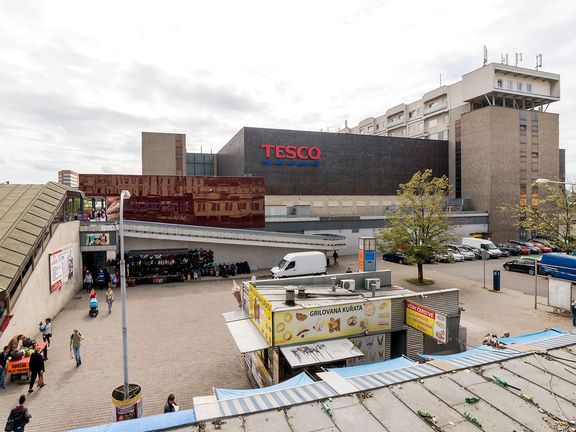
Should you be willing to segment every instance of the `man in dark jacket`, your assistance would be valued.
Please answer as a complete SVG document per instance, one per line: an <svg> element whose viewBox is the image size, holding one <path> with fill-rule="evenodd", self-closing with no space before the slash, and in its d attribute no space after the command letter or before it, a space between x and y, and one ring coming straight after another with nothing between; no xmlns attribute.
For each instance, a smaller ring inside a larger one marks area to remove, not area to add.
<svg viewBox="0 0 576 432"><path fill-rule="evenodd" d="M5 346L2 352L0 352L0 389L4 389L5 387L6 367L8 359L9 352L8 350L8 346Z"/></svg>
<svg viewBox="0 0 576 432"><path fill-rule="evenodd" d="M31 416L28 411L28 410L24 405L26 399L25 395L21 395L19 399L19 404L10 411L9 419L12 419L14 423L13 431L18 432L24 432L25 425L29 423Z"/></svg>
<svg viewBox="0 0 576 432"><path fill-rule="evenodd" d="M32 393L34 384L38 375L43 373L45 369L44 366L44 360L42 354L40 354L39 350L35 347L34 351L30 357L29 368L31 374L29 388L28 393Z"/></svg>

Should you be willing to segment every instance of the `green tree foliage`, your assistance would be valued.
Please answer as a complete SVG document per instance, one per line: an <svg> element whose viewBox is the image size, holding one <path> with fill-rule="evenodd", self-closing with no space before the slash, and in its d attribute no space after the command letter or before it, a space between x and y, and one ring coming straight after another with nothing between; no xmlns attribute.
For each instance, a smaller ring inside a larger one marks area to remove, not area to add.
<svg viewBox="0 0 576 432"><path fill-rule="evenodd" d="M568 186L551 183L538 184L539 201L537 206L523 205L510 205L504 206L500 209L512 219L515 228L525 230L529 233L537 234L551 239L562 249L566 251L576 250L576 239L573 226L576 221L576 192L573 186Z"/></svg>
<svg viewBox="0 0 576 432"><path fill-rule="evenodd" d="M398 200L399 208L388 217L389 228L380 230L379 243L381 249L389 251L400 251L408 256L418 266L418 283L423 284L423 264L433 257L434 252L441 252L445 250L445 244L452 238L445 208L449 189L447 177L432 177L432 170L427 170L423 172L417 172L408 183L399 185Z"/></svg>

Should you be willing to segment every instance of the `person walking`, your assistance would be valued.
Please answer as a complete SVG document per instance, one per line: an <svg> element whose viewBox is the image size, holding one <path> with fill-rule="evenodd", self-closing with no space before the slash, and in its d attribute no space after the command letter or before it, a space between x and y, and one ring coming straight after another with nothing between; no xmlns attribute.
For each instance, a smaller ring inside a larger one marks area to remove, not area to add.
<svg viewBox="0 0 576 432"><path fill-rule="evenodd" d="M34 392L33 386L38 376L39 380L38 386L43 388L44 384L43 381L44 365L44 361L43 357L40 353L40 348L35 346L34 348L34 352L31 354L29 363L30 379L28 394Z"/></svg>
<svg viewBox="0 0 576 432"><path fill-rule="evenodd" d="M78 329L74 329L71 335L70 340L70 350L72 355L72 352L76 361L76 366L81 365L81 343L83 339L81 334Z"/></svg>
<svg viewBox="0 0 576 432"><path fill-rule="evenodd" d="M175 396L171 393L168 397L167 401L164 408L164 413L176 412L179 410L179 406L176 404L175 400Z"/></svg>
<svg viewBox="0 0 576 432"><path fill-rule="evenodd" d="M48 356L47 353L50 346L50 339L52 335L52 325L51 320L50 318L46 318L44 323L40 323L39 326L40 332L42 333L43 341L47 343L47 345L43 352L44 356L44 360L48 360Z"/></svg>
<svg viewBox="0 0 576 432"><path fill-rule="evenodd" d="M5 389L6 366L8 361L9 351L8 346L5 346L2 352L0 352L0 389Z"/></svg>
<svg viewBox="0 0 576 432"><path fill-rule="evenodd" d="M571 309L573 324L574 327L576 327L576 300L575 298L571 305Z"/></svg>
<svg viewBox="0 0 576 432"><path fill-rule="evenodd" d="M109 312L110 315L111 313L112 306L114 299L114 293L111 287L112 286L109 286L106 292L106 301L108 306Z"/></svg>
<svg viewBox="0 0 576 432"><path fill-rule="evenodd" d="M28 410L24 405L26 399L25 395L21 395L19 399L19 404L11 410L7 423L5 430L11 430L15 432L24 432L25 428L25 425L29 423L31 416L28 411ZM12 426L12 429L8 429L8 425L10 422Z"/></svg>
<svg viewBox="0 0 576 432"><path fill-rule="evenodd" d="M84 290L85 288L86 292L90 292L92 288L93 282L93 278L90 272L90 271L87 270L85 274L84 281Z"/></svg>
<svg viewBox="0 0 576 432"><path fill-rule="evenodd" d="M339 256L336 250L335 249L332 256L334 261L334 265L337 266L339 265L338 260Z"/></svg>

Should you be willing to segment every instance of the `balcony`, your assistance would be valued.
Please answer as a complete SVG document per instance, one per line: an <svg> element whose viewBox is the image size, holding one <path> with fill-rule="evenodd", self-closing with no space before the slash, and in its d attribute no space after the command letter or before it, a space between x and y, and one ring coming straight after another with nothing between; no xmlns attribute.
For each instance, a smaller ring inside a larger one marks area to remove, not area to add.
<svg viewBox="0 0 576 432"><path fill-rule="evenodd" d="M392 120L388 120L387 123L387 128L389 129L405 123L405 119L404 117L400 117Z"/></svg>
<svg viewBox="0 0 576 432"><path fill-rule="evenodd" d="M446 100L442 102L434 105L430 107L427 107L423 109L423 115L425 116L432 113L446 109L448 105Z"/></svg>

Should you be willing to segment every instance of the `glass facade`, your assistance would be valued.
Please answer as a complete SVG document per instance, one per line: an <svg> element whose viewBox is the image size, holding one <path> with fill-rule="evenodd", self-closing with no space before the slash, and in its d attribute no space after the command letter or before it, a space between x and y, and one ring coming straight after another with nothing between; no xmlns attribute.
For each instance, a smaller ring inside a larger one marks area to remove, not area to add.
<svg viewBox="0 0 576 432"><path fill-rule="evenodd" d="M214 164L214 154L192 153L186 153L186 175L191 176L211 176L215 175Z"/></svg>

